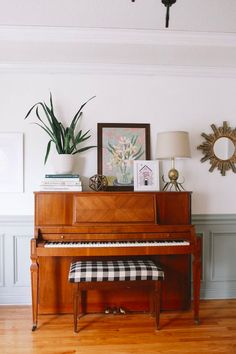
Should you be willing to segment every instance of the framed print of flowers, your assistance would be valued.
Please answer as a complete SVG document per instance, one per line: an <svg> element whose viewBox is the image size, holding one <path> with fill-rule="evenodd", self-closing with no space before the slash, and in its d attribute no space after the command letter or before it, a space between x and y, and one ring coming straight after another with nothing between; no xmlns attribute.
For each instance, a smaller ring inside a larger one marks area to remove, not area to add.
<svg viewBox="0 0 236 354"><path fill-rule="evenodd" d="M133 190L134 186L133 169L133 160L150 160L150 124L120 123L98 123L98 174L105 175L108 181L108 185L107 190Z"/></svg>

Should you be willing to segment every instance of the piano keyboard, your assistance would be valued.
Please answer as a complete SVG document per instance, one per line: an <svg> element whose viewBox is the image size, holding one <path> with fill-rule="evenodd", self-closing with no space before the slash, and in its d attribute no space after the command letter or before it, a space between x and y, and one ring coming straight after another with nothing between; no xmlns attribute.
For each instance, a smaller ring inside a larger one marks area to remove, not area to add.
<svg viewBox="0 0 236 354"><path fill-rule="evenodd" d="M158 241L152 240L154 241L113 241L115 242L107 241L103 241L99 242L95 241L85 242L47 242L45 243L45 247L52 248L101 248L108 247L106 248L113 247L139 247L156 246L160 247L173 246L189 246L191 242L187 241L181 241L183 240L174 241Z"/></svg>

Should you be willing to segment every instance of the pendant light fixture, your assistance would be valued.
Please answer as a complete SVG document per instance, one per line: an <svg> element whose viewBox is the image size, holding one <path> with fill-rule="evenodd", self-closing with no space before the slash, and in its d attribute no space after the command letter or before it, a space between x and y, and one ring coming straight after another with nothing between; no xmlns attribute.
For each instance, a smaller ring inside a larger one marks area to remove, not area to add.
<svg viewBox="0 0 236 354"><path fill-rule="evenodd" d="M165 7L166 5L166 20L165 27L168 28L169 26L169 19L170 7L175 3L176 3L177 0L161 0L161 1L164 5ZM133 2L135 2L135 0L130 0Z"/></svg>
<svg viewBox="0 0 236 354"><path fill-rule="evenodd" d="M169 10L171 6L175 3L176 3L176 0L162 0L162 2L166 7L166 20L165 27L168 28L169 26Z"/></svg>

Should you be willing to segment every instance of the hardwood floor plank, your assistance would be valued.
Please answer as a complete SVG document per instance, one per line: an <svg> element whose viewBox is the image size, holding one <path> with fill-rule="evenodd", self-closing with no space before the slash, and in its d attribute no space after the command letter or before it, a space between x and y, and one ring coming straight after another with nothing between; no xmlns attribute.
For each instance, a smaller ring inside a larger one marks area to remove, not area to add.
<svg viewBox="0 0 236 354"><path fill-rule="evenodd" d="M236 354L236 300L209 300L201 302L200 312L201 318L201 325L194 325L191 311L179 312L161 312L161 331L155 331L154 318L147 314L108 315L98 314L83 316L79 321L79 334L73 334L73 320L71 314L63 315L45 315L39 316L39 327L35 332L31 332L31 307L21 306L0 306L0 354L108 354L182 354L198 354L202 353L227 354Z"/></svg>

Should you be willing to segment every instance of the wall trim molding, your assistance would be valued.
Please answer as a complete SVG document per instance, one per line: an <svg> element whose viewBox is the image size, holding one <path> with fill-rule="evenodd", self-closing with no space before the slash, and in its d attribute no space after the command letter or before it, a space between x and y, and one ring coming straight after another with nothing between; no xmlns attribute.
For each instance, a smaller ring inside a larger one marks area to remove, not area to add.
<svg viewBox="0 0 236 354"><path fill-rule="evenodd" d="M235 284L228 282L227 291L225 287L222 287L222 283L221 282L217 283L213 285L215 286L209 286L209 284L206 288L203 283L202 287L201 285L201 293L200 295L201 299L208 299L206 300L213 299L235 299L236 297L236 288Z"/></svg>
<svg viewBox="0 0 236 354"><path fill-rule="evenodd" d="M236 79L236 68L197 66L162 65L138 64L119 64L97 63L60 63L44 62L46 63L38 62L39 63L31 62L0 62L0 73L3 74L60 74L73 75L77 74L84 75L125 75L148 76L161 76L194 77L228 78L232 79Z"/></svg>
<svg viewBox="0 0 236 354"><path fill-rule="evenodd" d="M201 224L208 223L206 224L212 223L216 224L219 223L236 224L236 214L192 214L192 223ZM0 228L2 226L1 225L5 225L9 226L18 224L22 225L24 224L28 225L32 223L33 224L34 219L34 215L0 215Z"/></svg>
<svg viewBox="0 0 236 354"><path fill-rule="evenodd" d="M2 226L10 226L8 227L14 226L18 226L16 225L23 226L31 226L31 224L33 228L34 216L32 215L0 215L0 230Z"/></svg>
<svg viewBox="0 0 236 354"><path fill-rule="evenodd" d="M236 214L193 214L192 217L192 223L195 224L203 224L201 225L210 224L232 224L236 224Z"/></svg>

